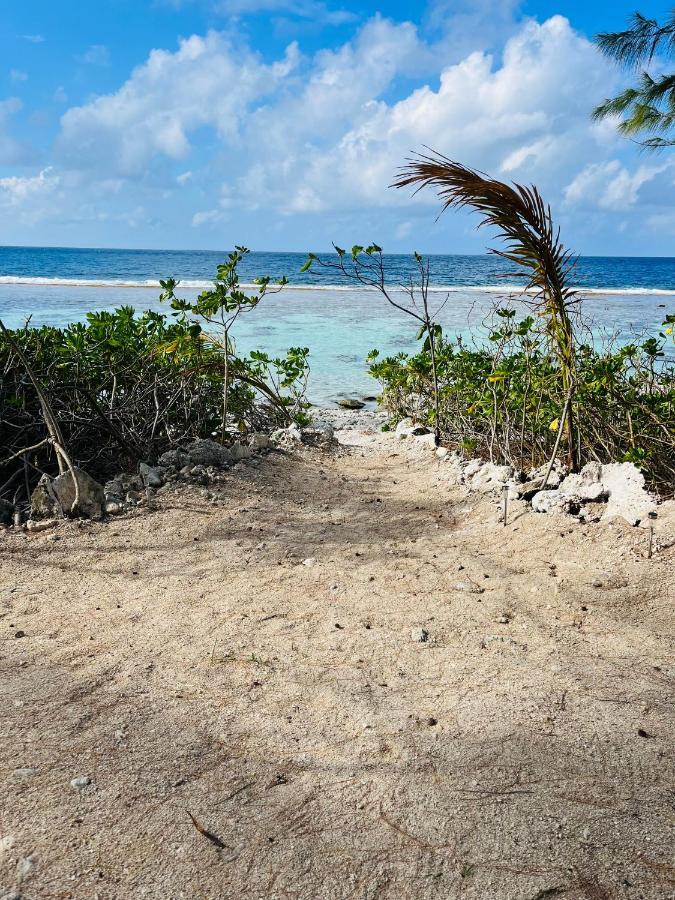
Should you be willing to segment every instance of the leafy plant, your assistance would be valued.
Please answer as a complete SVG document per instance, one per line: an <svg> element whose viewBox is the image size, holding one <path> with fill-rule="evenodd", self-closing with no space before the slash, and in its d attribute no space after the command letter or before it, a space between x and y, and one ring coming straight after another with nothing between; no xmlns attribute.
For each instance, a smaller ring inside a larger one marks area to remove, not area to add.
<svg viewBox="0 0 675 900"><path fill-rule="evenodd" d="M28 499L32 487L43 472L59 471L59 461L35 381L50 400L51 414L62 429L59 444L67 447L70 461L101 480L135 467L140 460L154 461L164 451L198 437L217 435L222 425L223 369L221 352L208 340L202 340L202 327L181 310L172 317L151 311L138 315L130 306L86 315L86 322L73 323L65 328L43 327L0 331L0 496ZM231 417L244 432L306 419L304 393L309 371L306 348L292 348L277 359L255 351L248 357L230 356L229 408ZM26 361L36 381L27 376Z"/></svg>
<svg viewBox="0 0 675 900"><path fill-rule="evenodd" d="M471 346L442 339L437 344L437 365L444 443L462 452L523 469L538 468L554 455L561 417L558 362L540 322L529 315L518 321L514 309L498 308L485 342ZM671 493L675 471L675 365L664 353L665 339L647 337L622 347L579 345L575 368L579 462L628 460L641 468L652 485L664 493ZM370 373L381 382L383 403L394 420L410 416L421 422L431 422L435 416L429 352L424 350L414 355L400 354L382 359L376 350L370 354Z"/></svg>
<svg viewBox="0 0 675 900"><path fill-rule="evenodd" d="M218 266L213 288L202 292L193 303L175 296L175 291L180 282L173 278L159 281L162 291L159 299L169 302L176 313L200 318L211 329L202 330L197 324L193 325L189 338L206 342L222 356L223 374L222 390L221 442L225 443L227 439L229 387L231 382L230 359L235 349L231 338L231 330L241 314L256 307L267 293L277 293L288 281L284 278L278 280L274 289L269 288L271 280L268 276L256 278L257 292L249 293L241 289L238 271L238 266L249 252L244 246L238 246L229 254L226 262ZM167 345L166 352L175 352L177 345ZM219 328L220 337L215 335L213 328Z"/></svg>

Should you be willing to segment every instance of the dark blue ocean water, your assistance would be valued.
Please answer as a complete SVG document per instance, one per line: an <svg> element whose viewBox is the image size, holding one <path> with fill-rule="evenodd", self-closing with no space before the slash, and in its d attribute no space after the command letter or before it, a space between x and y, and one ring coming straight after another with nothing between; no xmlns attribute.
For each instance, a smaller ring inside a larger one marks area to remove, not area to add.
<svg viewBox="0 0 675 900"><path fill-rule="evenodd" d="M242 283L259 276L286 277L291 284L278 295L267 297L262 305L238 321L235 339L240 352L259 347L275 354L290 346L308 346L311 351L312 375L309 394L316 403L327 404L340 394L373 393L377 386L366 373L365 356L374 346L386 353L414 350L415 328L410 319L388 306L377 294L345 283L337 272L315 268L300 275L305 254L260 252L246 258L240 269ZM130 304L137 309L160 308L158 278L172 276L182 280L180 292L189 299L208 286L218 264L225 259L227 252L0 247L0 315L7 325L17 327L29 319L32 324L63 324L82 319L88 311ZM636 332L657 333L666 313L675 311L675 258L582 257L578 261L573 281L581 290L581 309L596 333L610 334L621 340L632 340ZM495 303L513 303L519 279L503 276L508 266L496 256L430 255L429 259L433 303L444 306L439 318L447 332L460 334L466 339L480 334L486 316ZM416 270L411 256L387 256L387 281L394 286L406 283Z"/></svg>
<svg viewBox="0 0 675 900"><path fill-rule="evenodd" d="M0 277L3 282L14 279L53 279L79 281L121 282L142 286L161 277L173 276L188 281L205 281L212 277L218 264L225 258L227 251L126 250L110 249L57 248L0 247ZM658 290L675 291L675 257L579 257L573 282L586 289ZM494 255L429 255L431 283L439 286L478 287L501 285L507 264ZM299 271L307 255L299 253L256 252L250 254L241 265L242 281L266 274L275 279L285 276L295 285L327 285L344 283L336 273L315 268L301 275ZM390 283L405 282L416 269L411 255L387 255L386 262ZM508 283L516 283L517 279L508 277ZM326 259L334 258L326 251Z"/></svg>

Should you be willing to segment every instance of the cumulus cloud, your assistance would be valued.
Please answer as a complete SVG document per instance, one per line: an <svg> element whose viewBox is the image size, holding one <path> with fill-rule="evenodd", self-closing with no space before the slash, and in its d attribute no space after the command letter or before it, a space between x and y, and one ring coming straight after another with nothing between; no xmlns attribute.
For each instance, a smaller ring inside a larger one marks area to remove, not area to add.
<svg viewBox="0 0 675 900"><path fill-rule="evenodd" d="M13 216L17 216L20 223L33 223L47 217L50 212L49 207L45 205L49 197L56 189L59 184L59 177L53 173L52 168L46 168L34 176L11 176L0 178L0 208L11 211Z"/></svg>
<svg viewBox="0 0 675 900"><path fill-rule="evenodd" d="M63 115L57 151L67 165L82 168L104 168L125 176L140 175L156 154L176 159L184 158L190 150L189 133L205 126L212 126L223 141L235 140L248 107L273 92L276 85L293 69L298 57L297 45L291 45L283 59L270 65L264 64L256 53L236 45L225 35L211 31L206 37L193 36L181 42L178 51L153 50L145 64L135 69L128 81L114 94L102 96L83 106L71 108Z"/></svg>
<svg viewBox="0 0 675 900"><path fill-rule="evenodd" d="M638 202L642 187L652 182L655 178L673 167L673 162L668 160L658 164L647 164L639 165L631 172L617 158L610 161L586 165L564 189L565 200L568 205L585 207L596 206L603 209L619 211L631 208Z"/></svg>
<svg viewBox="0 0 675 900"><path fill-rule="evenodd" d="M564 18L557 16L540 25L530 20L506 43L501 64L485 52L474 52L458 63L442 68L437 85L426 84L395 103L380 98L397 74L417 57L420 41L416 31L382 21L371 23L362 59L357 43L341 49L326 69L318 59L316 72L303 92L283 101L283 119L300 125L283 131L276 140L262 142L262 134L270 131L275 109L265 109L253 114L248 121L248 144L263 147L238 181L244 196L268 196L289 210L327 209L365 204L388 205L408 201L387 188L397 167L411 149L426 145L487 170L517 178L536 179L542 186L559 188L562 172L572 176L596 144L586 109L579 106L579 96L600 96L606 88L607 68L588 41L576 34ZM321 129L322 112L338 108L331 122ZM369 68L372 60L380 80L374 85ZM390 63L380 65L378 55Z"/></svg>
<svg viewBox="0 0 675 900"><path fill-rule="evenodd" d="M412 204L408 193L388 189L396 169L410 151L426 145L508 180L536 182L547 198L570 218L590 202L598 216L628 213L644 202L659 206L658 186L671 177L666 164L631 160L632 148L606 123L592 124L588 111L616 86L617 72L564 17L514 22L515 0L436 1L421 32L414 24L375 16L360 26L346 43L304 57L294 42L275 61L264 58L237 33L215 31L182 39L175 50L154 49L117 90L65 111L55 149L55 166L77 182L77 195L95 208L97 199L114 196L121 222L125 198L137 223L143 210L179 203L189 224L206 232L238 220L231 212L235 207L265 223L270 212L306 222L320 212L322 224L371 211L395 239L404 239L428 204L436 202L431 192L419 194ZM233 13L279 10L301 15L320 0L218 0ZM486 29L475 27L477 19L499 23L503 46L492 55L485 48Z"/></svg>

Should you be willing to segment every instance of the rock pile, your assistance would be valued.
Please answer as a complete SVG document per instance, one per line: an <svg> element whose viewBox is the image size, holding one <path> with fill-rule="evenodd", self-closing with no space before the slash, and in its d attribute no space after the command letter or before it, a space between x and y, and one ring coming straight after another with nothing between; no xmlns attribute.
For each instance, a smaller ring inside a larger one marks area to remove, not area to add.
<svg viewBox="0 0 675 900"><path fill-rule="evenodd" d="M453 484L464 485L468 490L486 494L507 492L509 499L519 499L531 503L533 511L547 514L564 513L589 521L606 521L618 515L634 526L657 515L658 499L647 491L643 474L631 463L589 463L578 473L570 474L562 463L556 461L543 488L547 467L520 473L508 465L498 465L478 459L465 459L461 454L442 447L436 448L429 430L405 418L396 427L396 436L409 440L418 452L433 451L443 464L440 477Z"/></svg>

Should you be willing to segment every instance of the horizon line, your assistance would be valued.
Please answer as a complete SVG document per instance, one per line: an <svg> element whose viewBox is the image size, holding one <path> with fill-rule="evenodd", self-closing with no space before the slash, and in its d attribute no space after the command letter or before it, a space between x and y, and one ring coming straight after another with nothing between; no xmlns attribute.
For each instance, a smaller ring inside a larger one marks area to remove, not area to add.
<svg viewBox="0 0 675 900"><path fill-rule="evenodd" d="M206 248L142 247L102 246L14 244L0 244L0 250L67 250L106 251L148 253L224 253L231 252L234 247L216 249ZM593 258L602 259L661 259L666 260L675 259L675 256L662 255L590 254L577 253L575 257L585 259ZM334 248L325 251L287 250L253 250L248 248L251 254L284 254L307 255L311 252L319 254L331 254L335 252ZM425 257L444 256L475 257L488 257L494 255L487 251L482 253L434 252L416 251ZM413 256L415 251L393 251L389 253L383 251L385 256Z"/></svg>

